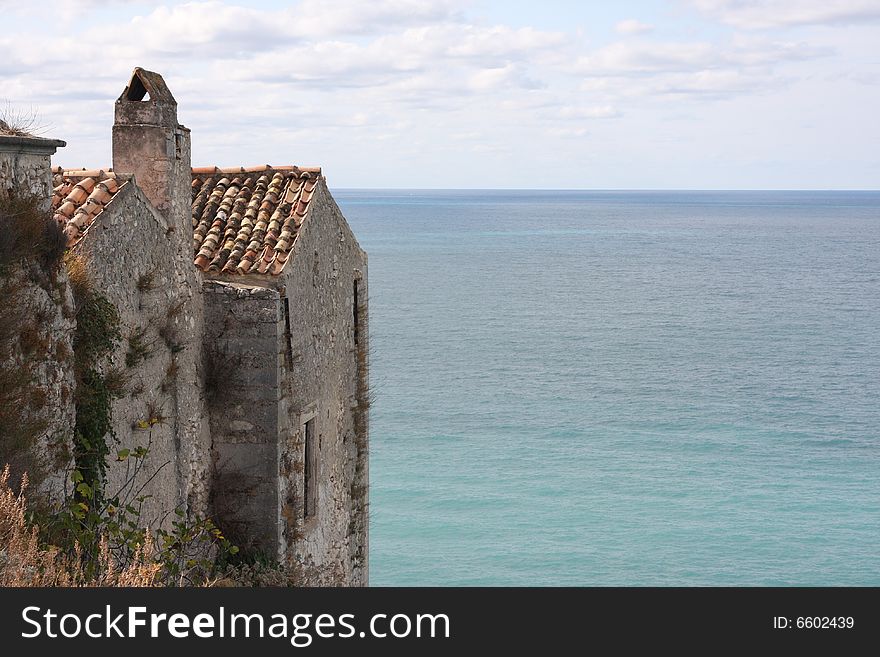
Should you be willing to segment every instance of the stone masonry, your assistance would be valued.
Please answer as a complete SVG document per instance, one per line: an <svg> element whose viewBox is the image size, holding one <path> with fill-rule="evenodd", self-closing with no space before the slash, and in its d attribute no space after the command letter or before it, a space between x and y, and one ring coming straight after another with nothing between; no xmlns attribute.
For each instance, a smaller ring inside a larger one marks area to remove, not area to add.
<svg viewBox="0 0 880 657"><path fill-rule="evenodd" d="M17 334L4 337L7 341L0 355L4 370L21 372L32 382L28 414L42 429L34 455L44 467L46 477L32 477L32 484L45 500L56 501L65 494L66 481L65 474L70 465L71 445L75 416L73 391L75 380L71 358L74 321L73 301L65 273L61 272L55 281L49 281L33 263L24 263L22 267L9 273L0 286L2 312L12 314L11 306L24 311L17 313ZM51 194L50 156L66 142L56 140L0 134L0 200L11 195L43 199L47 208Z"/></svg>

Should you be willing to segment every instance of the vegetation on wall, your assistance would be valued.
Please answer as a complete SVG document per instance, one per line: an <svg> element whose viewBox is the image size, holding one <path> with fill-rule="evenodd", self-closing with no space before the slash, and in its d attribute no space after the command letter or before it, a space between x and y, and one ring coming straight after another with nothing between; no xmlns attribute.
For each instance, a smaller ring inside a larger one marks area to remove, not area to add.
<svg viewBox="0 0 880 657"><path fill-rule="evenodd" d="M66 244L66 238L61 229L44 206L46 202L31 195L22 196L11 194L0 194L0 276L8 277L12 268L17 268L30 261L38 263L47 274L56 272L61 261Z"/></svg>
<svg viewBox="0 0 880 657"><path fill-rule="evenodd" d="M26 494L28 483L25 475L17 492L9 485L9 466L0 472L0 586L201 586L219 584L237 585L274 584L279 578L266 574L263 581L250 581L261 573L247 568L228 566L229 557L237 551L208 518L187 522L179 510L170 531L158 530L154 535L139 526L138 509L131 504L118 508L105 506L99 522L89 525L78 516L63 509L50 520L49 531L36 520L48 518L28 511ZM141 462L148 452L125 456ZM46 538L54 534L62 540L56 544Z"/></svg>
<svg viewBox="0 0 880 657"><path fill-rule="evenodd" d="M102 540L97 551L95 567L88 568L80 553L69 554L55 546L48 545L41 539L39 527L30 522L25 493L28 485L27 476L23 478L17 492L9 485L10 473L8 465L0 473L0 586L151 586L157 583L161 567L153 558L153 546L151 541L146 541L132 560L125 567L117 564L110 552L108 540Z"/></svg>
<svg viewBox="0 0 880 657"><path fill-rule="evenodd" d="M147 530L141 514L151 480L168 462L148 473L144 467L152 445L153 428L165 421L160 409L150 407L136 428L146 430L146 444L132 449L114 449L112 402L126 394L130 377L126 368L112 367L110 357L123 341L118 309L90 283L86 259L70 252L63 257L75 303L76 330L73 339L73 352L57 349L54 357L72 358L76 381L74 396L76 418L72 441L75 467L69 474L70 496L52 509L41 505L26 511L24 492L30 475L42 473L35 448L46 424L30 420L29 405L46 403L45 382L35 381L26 368L4 356L0 361L0 468L9 463L20 475L13 479L8 465L0 474L0 585L194 585L211 581L221 567L225 567L237 550L208 518L186 518L183 510L169 509L168 529ZM15 346L27 363L36 358L51 358L51 348L40 327L51 318L34 317L23 329L19 324L24 306L20 288L31 285L25 264L39 261L45 274L60 264L60 257L49 258L50 249L35 249L34 213L17 223L24 213L7 211L1 217L6 227L0 281L6 294L0 295L0 335L5 353ZM106 490L106 476L109 459L113 457L125 474L119 490ZM147 355L138 348L138 362Z"/></svg>
<svg viewBox="0 0 880 657"><path fill-rule="evenodd" d="M267 559L244 557L209 518L187 516L185 508L169 509L160 529L149 530L141 514L153 479L167 464L146 468L155 429L166 421L161 407L147 406L145 414L133 427L145 444L129 449L120 449L113 431L113 401L135 393L131 371L164 345L172 356L159 390L164 393L172 391L178 368L176 357L184 348L177 324L185 302L172 305L162 326L150 332L159 339L147 340L147 330L124 331L118 309L89 281L89 263L80 255L65 251L65 236L44 207L46 201L0 198L0 586L37 586L296 585L303 579L298 572ZM36 411L47 408L47 385L30 371L30 364L51 360L73 367L76 386L59 391L63 400L72 396L76 414L72 435L65 436L73 451L67 499L50 507L32 493L31 500L41 503L28 507L25 494L45 475L40 445L48 424ZM57 305L57 317L75 321L73 340L58 342L47 329L56 316L24 311L34 284L46 290ZM123 482L117 490L108 490L108 465L115 460L113 474L124 471ZM137 291L148 294L158 283L150 272L137 280ZM63 304L72 291L73 303Z"/></svg>
<svg viewBox="0 0 880 657"><path fill-rule="evenodd" d="M100 497L106 472L106 458L110 452L108 437L112 437L111 406L113 399L122 395L117 385L109 385L104 361L113 351L121 339L120 317L117 310L108 300L94 289L88 277L87 263L82 256L70 254L66 258L76 306L76 330L74 338L74 360L76 380L76 421L73 440L76 469L83 480L76 487L79 497L87 487Z"/></svg>
<svg viewBox="0 0 880 657"><path fill-rule="evenodd" d="M55 280L64 246L64 236L39 199L0 193L0 464L11 464L13 479L18 480L24 472L29 472L32 481L39 483L45 477L47 456L38 453L37 444L49 425L41 414L46 402L46 391L37 379L31 364L47 358L50 345L38 315L20 312L26 303L25 293L29 287L38 286L46 288Z"/></svg>
<svg viewBox="0 0 880 657"><path fill-rule="evenodd" d="M8 100L0 109L0 135L16 136L23 137L32 137L41 134L48 127L40 123L37 114L33 111L27 111L16 107Z"/></svg>
<svg viewBox="0 0 880 657"><path fill-rule="evenodd" d="M171 531L158 529L152 538L141 517L149 483L168 463L160 464L149 477L144 477L146 461L151 449L153 429L166 419L158 409L148 406L147 415L132 428L147 431L147 444L133 449L112 449L117 436L113 433L112 402L126 395L130 376L125 369L111 366L110 357L122 342L121 319L115 306L92 286L88 273L88 263L82 255L69 253L66 260L76 306L76 330L74 340L74 362L76 378L76 420L73 440L75 468L71 474L73 493L64 506L49 516L34 515L31 520L40 527L44 543L58 546L61 564L75 563L81 576L87 579L96 577L108 558L123 572L159 563L151 582L181 585L201 582L212 572L217 555L234 554L237 550L207 518L185 519L183 510L172 510L178 517L170 523ZM149 355L144 329L130 333L127 341L126 368L133 368ZM106 490L107 459L114 454L116 462L125 464L123 482L117 491Z"/></svg>

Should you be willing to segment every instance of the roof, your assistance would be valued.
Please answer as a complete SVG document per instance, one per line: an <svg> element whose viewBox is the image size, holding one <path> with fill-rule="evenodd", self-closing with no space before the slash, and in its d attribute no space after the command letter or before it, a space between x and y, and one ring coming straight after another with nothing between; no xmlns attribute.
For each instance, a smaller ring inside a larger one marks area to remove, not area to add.
<svg viewBox="0 0 880 657"><path fill-rule="evenodd" d="M99 214L126 182L117 180L116 174L111 171L97 170L64 170L59 167L53 170L53 193L51 206L54 213L54 219L62 226L67 239L67 245L72 246L80 240Z"/></svg>
<svg viewBox="0 0 880 657"><path fill-rule="evenodd" d="M219 169L215 167L193 169L192 196L193 240L196 267L205 272L229 274L279 274L287 261L296 236L306 217L314 188L321 174L320 168L278 167L265 165L260 167Z"/></svg>
<svg viewBox="0 0 880 657"><path fill-rule="evenodd" d="M258 274L279 275L287 261L296 236L306 217L314 188L322 170L316 167L276 166L263 165L249 168L225 168L209 167L192 169L192 215L194 264L203 272L233 275ZM52 207L55 220L63 227L70 247L77 243L112 199L129 182L110 170L69 170L54 168Z"/></svg>

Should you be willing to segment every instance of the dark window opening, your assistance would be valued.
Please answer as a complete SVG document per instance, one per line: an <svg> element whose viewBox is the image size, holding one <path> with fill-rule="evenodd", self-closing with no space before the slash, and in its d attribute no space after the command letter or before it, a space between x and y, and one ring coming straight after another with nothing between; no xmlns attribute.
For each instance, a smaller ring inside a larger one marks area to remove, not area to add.
<svg viewBox="0 0 880 657"><path fill-rule="evenodd" d="M360 312L359 289L359 282L356 278L353 283L353 337L355 345L359 344L360 322Z"/></svg>
<svg viewBox="0 0 880 657"><path fill-rule="evenodd" d="M288 369L292 369L293 362L292 345L292 335L290 317L289 299L286 296L283 301L283 306L285 325L286 357Z"/></svg>
<svg viewBox="0 0 880 657"><path fill-rule="evenodd" d="M317 465L318 447L316 443L317 438L315 434L315 419L313 418L305 423L304 475L304 496L303 515L304 519L309 519L315 516L317 509L317 483L316 479Z"/></svg>
<svg viewBox="0 0 880 657"><path fill-rule="evenodd" d="M150 100L149 94L139 75L134 75L129 85L126 97L129 101L146 101Z"/></svg>

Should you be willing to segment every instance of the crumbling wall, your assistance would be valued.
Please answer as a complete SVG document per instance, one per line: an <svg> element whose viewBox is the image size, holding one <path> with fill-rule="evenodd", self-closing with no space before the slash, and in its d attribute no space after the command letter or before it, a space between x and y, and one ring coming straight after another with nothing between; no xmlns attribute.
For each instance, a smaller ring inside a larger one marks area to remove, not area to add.
<svg viewBox="0 0 880 657"><path fill-rule="evenodd" d="M4 461L8 462L16 478L27 471L37 498L48 503L63 499L68 476L72 467L72 439L75 420L75 379L72 355L72 337L75 324L73 301L64 271L49 275L38 262L26 261L17 264L13 270L0 274L0 362L0 438L3 442Z"/></svg>
<svg viewBox="0 0 880 657"><path fill-rule="evenodd" d="M66 145L63 141L38 138L0 135L0 194L7 195L11 191L20 196L29 194L46 200L47 207L52 193L50 163L50 157L58 147Z"/></svg>
<svg viewBox="0 0 880 657"><path fill-rule="evenodd" d="M115 307L120 315L122 339L106 365L124 385L123 395L112 402L112 435L105 494L112 495L130 482L129 490L147 496L140 519L151 526L168 525L176 508L196 517L208 514L210 441L203 393L202 348L203 312L198 276L188 259L178 256L178 236L133 183L124 184L72 251L84 259L92 283ZM150 450L139 472L133 472L134 460L113 460L120 449L133 451L142 446Z"/></svg>
<svg viewBox="0 0 880 657"><path fill-rule="evenodd" d="M35 249L34 238L42 237L42 227L22 225L22 221L45 223L51 194L50 155L65 142L37 138L0 135L0 204L14 199L25 202L16 208L28 207L28 197L34 202L27 213L15 219L8 217L2 228L0 262L0 439L4 451L0 461L9 462L15 478L27 471L37 498L47 501L59 501L63 496L71 465L73 428L75 419L74 386L75 378L72 357L74 306L67 277L57 260L58 253L46 260L45 245Z"/></svg>
<svg viewBox="0 0 880 657"><path fill-rule="evenodd" d="M316 185L309 212L281 280L288 302L289 336L288 357L282 359L283 392L281 454L282 548L288 561L302 570L306 582L325 585L366 585L368 580L368 391L367 260L322 179ZM313 412L315 416L319 450L317 461L317 512L309 519L303 514L304 423ZM357 279L360 303L357 342L355 338L354 284Z"/></svg>
<svg viewBox="0 0 880 657"><path fill-rule="evenodd" d="M214 482L213 487L213 511L217 522L232 541L248 552L261 554L273 560L278 558L279 524L278 494L279 366L279 324L281 320L280 297L276 290L207 280L204 284L206 358L208 374L206 380L213 445Z"/></svg>

